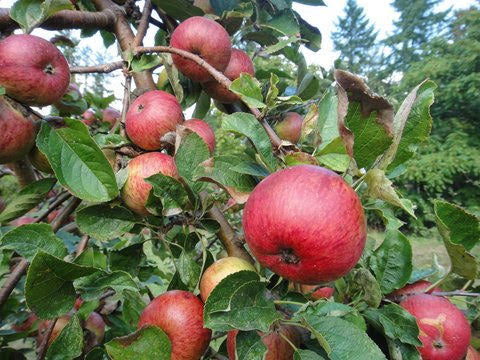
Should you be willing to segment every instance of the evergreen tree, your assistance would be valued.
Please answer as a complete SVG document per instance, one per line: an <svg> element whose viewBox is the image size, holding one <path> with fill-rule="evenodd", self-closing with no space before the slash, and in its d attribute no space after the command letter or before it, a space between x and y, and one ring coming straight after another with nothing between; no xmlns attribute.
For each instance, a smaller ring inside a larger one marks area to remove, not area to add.
<svg viewBox="0 0 480 360"><path fill-rule="evenodd" d="M345 68L352 72L362 75L368 75L371 71L376 62L377 49L376 42L378 32L366 16L363 8L357 5L356 0L348 0L344 12L343 17L339 17L336 24L337 30L332 33L332 37L335 49L340 52L340 58Z"/></svg>
<svg viewBox="0 0 480 360"><path fill-rule="evenodd" d="M385 44L392 49L387 59L388 72L401 71L405 71L409 67L411 63L419 61L422 58L423 46L444 30L449 10L441 12L435 12L435 7L443 0L395 0L391 3L394 8L400 15L398 20L394 21L395 29L394 34L385 40Z"/></svg>

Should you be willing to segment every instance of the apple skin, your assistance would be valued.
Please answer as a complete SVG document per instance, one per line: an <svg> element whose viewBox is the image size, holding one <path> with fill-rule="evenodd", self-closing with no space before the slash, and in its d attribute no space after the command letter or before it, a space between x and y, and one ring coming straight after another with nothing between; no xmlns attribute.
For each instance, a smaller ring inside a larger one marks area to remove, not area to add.
<svg viewBox="0 0 480 360"><path fill-rule="evenodd" d="M178 177L176 166L174 160L171 156L157 152L153 152L140 155L131 160L128 166L128 176L122 191L122 197L128 208L137 214L144 216L149 214L145 206L147 200L152 186L143 179L147 178L158 173L175 178Z"/></svg>
<svg viewBox="0 0 480 360"><path fill-rule="evenodd" d="M297 113L293 112L288 112L280 122L276 124L275 129L278 135L282 140L286 140L294 144L298 143L300 139L303 120L303 117Z"/></svg>
<svg viewBox="0 0 480 360"><path fill-rule="evenodd" d="M389 297L406 297L420 293L424 293L425 289L426 289L433 284L432 283L428 281L424 280L420 280L412 284L408 284L402 288L395 291L390 294L389 293ZM431 290L427 293L430 294L433 292L439 292L443 291L440 288L436 287Z"/></svg>
<svg viewBox="0 0 480 360"><path fill-rule="evenodd" d="M92 109L88 109L82 114L82 118L81 120L85 125L90 126L96 121L95 111Z"/></svg>
<svg viewBox="0 0 480 360"><path fill-rule="evenodd" d="M305 295L309 298L313 300L316 300L328 298L332 297L334 293L334 288L326 286L327 287L319 287L318 289L318 285L306 285L300 284L300 292ZM291 291L295 291L294 283L290 283L289 286L289 290Z"/></svg>
<svg viewBox="0 0 480 360"><path fill-rule="evenodd" d="M223 74L232 81L240 77L241 73L247 73L253 76L255 73L253 63L247 53L243 51L235 49L232 49L230 61ZM227 89L215 80L201 84L204 90L204 91L214 99L219 101L222 103L233 103L239 100L239 96Z"/></svg>
<svg viewBox="0 0 480 360"><path fill-rule="evenodd" d="M209 124L204 121L199 119L194 118L184 122L183 125L187 128L191 130L201 137L207 145L211 154L214 152L216 143L214 131L212 129Z"/></svg>
<svg viewBox="0 0 480 360"><path fill-rule="evenodd" d="M50 337L48 340L47 346L50 346L52 342L56 339L65 326L67 325L70 320L71 316L69 315L66 315L59 317L56 322ZM41 322L38 329L37 341L37 345L38 347L41 343L45 335L45 331L48 329L49 321L44 321L42 322Z"/></svg>
<svg viewBox="0 0 480 360"><path fill-rule="evenodd" d="M418 294L406 298L399 304L416 318L417 324L420 330L419 338L422 343L422 347L417 347L423 360L462 360L466 354L470 342L471 332L469 323L461 311L445 298L434 296L427 294Z"/></svg>
<svg viewBox="0 0 480 360"><path fill-rule="evenodd" d="M227 257L216 261L208 267L202 276L200 283L200 294L203 301L205 302L213 289L225 278L229 275L243 270L256 271L253 265L247 261L236 257Z"/></svg>
<svg viewBox="0 0 480 360"><path fill-rule="evenodd" d="M53 104L61 98L66 91L70 82L70 73L68 64L64 56L53 44L46 40L32 35L23 34L19 35L11 35L0 42L0 85L6 88L6 94L24 104L42 106Z"/></svg>
<svg viewBox="0 0 480 360"><path fill-rule="evenodd" d="M145 93L138 97L131 105L126 115L126 131L128 136L133 143L145 150L157 150L161 148L162 144L161 138L167 133L176 130L176 125L183 123L183 115L182 110L175 96L163 91L157 90L153 90Z"/></svg>
<svg viewBox="0 0 480 360"><path fill-rule="evenodd" d="M171 360L199 360L208 347L211 337L211 330L203 327L203 304L196 296L189 292L178 290L173 290L165 293L155 298L142 312L139 320L138 329L145 325L154 325L160 327L168 336L172 344L172 349Z"/></svg>
<svg viewBox="0 0 480 360"><path fill-rule="evenodd" d="M102 121L108 123L110 129L113 128L113 127L120 118L121 114L119 111L111 107L105 108L107 109L102 110Z"/></svg>
<svg viewBox="0 0 480 360"><path fill-rule="evenodd" d="M211 5L210 0L194 0L193 5L199 8L204 11L205 14L215 14L215 12Z"/></svg>
<svg viewBox="0 0 480 360"><path fill-rule="evenodd" d="M363 208L355 191L337 174L327 169L311 165L300 165L278 171L268 176L256 186L246 202L243 215L243 227L246 241L253 254L262 265L288 280L302 284L311 285L332 281L344 275L352 269L358 261L364 249L366 237L366 223Z"/></svg>
<svg viewBox="0 0 480 360"><path fill-rule="evenodd" d="M265 356L265 360L293 360L294 350L290 344L286 340L281 337L280 333L287 337L297 348L300 344L301 336L295 327L283 325L267 334L263 334L259 332L263 342L267 348L267 352ZM227 352L230 360L236 360L236 337L238 333L238 330L230 330L227 335Z"/></svg>
<svg viewBox="0 0 480 360"><path fill-rule="evenodd" d="M465 360L480 360L480 353L479 353L471 346L469 346L468 349L467 354Z"/></svg>
<svg viewBox="0 0 480 360"><path fill-rule="evenodd" d="M20 112L13 108L7 100L2 96L0 96L0 164L3 164L16 161L27 155L34 145L36 136L36 130L34 122L29 118L25 118Z"/></svg>
<svg viewBox="0 0 480 360"><path fill-rule="evenodd" d="M52 174L54 173L52 168L46 156L35 146L34 146L30 152L28 156L31 163L36 169L42 172Z"/></svg>
<svg viewBox="0 0 480 360"><path fill-rule="evenodd" d="M77 112L79 110L75 107L69 105L63 102L62 101L63 96L67 94L78 94L78 98L82 96L78 84L74 83L70 83L66 91L62 96L62 98L61 98L53 104L60 114L68 114Z"/></svg>
<svg viewBox="0 0 480 360"><path fill-rule="evenodd" d="M230 60L232 50L231 43L228 33L221 25L214 21L205 17L195 16L189 18L181 23L174 31L171 36L170 45L172 47L190 52L199 56L216 69L222 72L225 70ZM191 60L182 57L178 55L172 54L172 59L176 67L187 77L196 82L206 82L213 79L211 75L204 69Z"/></svg>

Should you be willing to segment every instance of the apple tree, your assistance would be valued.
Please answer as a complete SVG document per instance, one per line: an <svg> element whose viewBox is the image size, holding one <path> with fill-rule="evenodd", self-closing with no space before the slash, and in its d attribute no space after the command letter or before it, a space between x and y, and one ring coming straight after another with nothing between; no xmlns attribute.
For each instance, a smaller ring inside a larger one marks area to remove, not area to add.
<svg viewBox="0 0 480 360"><path fill-rule="evenodd" d="M472 253L480 238L479 218L441 199L435 199L435 220L450 260L449 266L416 267L410 241L402 226L415 216L415 207L394 184L395 178L429 135L433 121L430 115L436 85L427 79L414 87L397 110L386 98L371 91L364 79L347 71L335 70L331 81L310 70L300 48L319 52L322 34L291 7L293 2L309 5L313 11L324 5L322 0L152 0L70 0L16 0L10 9L0 9L0 159L2 174L15 174L22 189L9 197L0 214L0 358L5 359L272 359L393 360L477 358L479 318L479 262ZM83 38L100 32L106 47L114 44L121 50L115 62L70 67L60 49L76 45L58 31L81 28ZM122 72L124 92L120 112L110 106L115 96L83 93L75 81L75 74L108 74ZM385 237L379 244L368 233L367 216L374 214L384 221ZM32 34L39 29L52 31L51 41ZM157 34L148 45L147 29ZM37 109L52 104L50 115Z"/></svg>

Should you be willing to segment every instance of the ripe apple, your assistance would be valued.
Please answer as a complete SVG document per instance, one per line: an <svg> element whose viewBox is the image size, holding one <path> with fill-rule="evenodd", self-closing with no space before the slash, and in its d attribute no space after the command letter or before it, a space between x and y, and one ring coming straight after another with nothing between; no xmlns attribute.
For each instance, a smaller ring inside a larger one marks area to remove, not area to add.
<svg viewBox="0 0 480 360"><path fill-rule="evenodd" d="M231 57L227 67L224 71L224 75L232 81L240 77L241 73L247 73L253 76L255 73L253 63L248 54L243 51L235 49L232 49ZM206 93L214 99L219 101L222 103L233 103L240 99L238 95L228 90L222 85L214 80L201 84Z"/></svg>
<svg viewBox="0 0 480 360"><path fill-rule="evenodd" d="M0 164L16 161L28 154L35 142L36 130L34 122L29 118L25 118L20 112L13 108L7 100L2 96L0 96Z"/></svg>
<svg viewBox="0 0 480 360"><path fill-rule="evenodd" d="M420 331L419 338L423 345L418 348L423 360L459 360L463 359L467 352L470 341L471 332L469 324L462 312L449 301L443 297L439 297L426 294L418 294L406 298L399 304L417 319L416 321Z"/></svg>
<svg viewBox="0 0 480 360"><path fill-rule="evenodd" d="M56 322L50 337L48 341L47 345L50 346L52 342L56 339L63 329L68 323L70 320L71 316L69 315L66 315L59 317ZM49 321L44 321L42 322L41 322L38 329L37 342L37 346L39 346L42 342L45 335L46 330L48 329Z"/></svg>
<svg viewBox="0 0 480 360"><path fill-rule="evenodd" d="M121 117L121 113L117 110L111 107L105 108L107 109L102 110L102 121L107 123L109 124L109 128L113 128L113 127L120 118Z"/></svg>
<svg viewBox="0 0 480 360"><path fill-rule="evenodd" d="M201 137L207 145L209 149L210 153L213 153L215 148L215 135L212 129L209 124L202 120L193 118L184 122L183 125L187 128L191 130Z"/></svg>
<svg viewBox="0 0 480 360"><path fill-rule="evenodd" d="M103 342L105 331L105 323L102 316L96 312L92 312L86 320L83 327L85 329L89 331L86 337L86 353L92 348L97 345Z"/></svg>
<svg viewBox="0 0 480 360"><path fill-rule="evenodd" d="M303 117L297 113L293 112L288 112L280 122L276 124L275 129L278 135L281 139L286 140L294 144L295 144L299 141L301 134L301 130L303 121Z"/></svg>
<svg viewBox="0 0 480 360"><path fill-rule="evenodd" d="M203 301L205 302L213 289L226 277L232 274L243 270L256 271L253 265L247 261L236 257L226 257L218 260L208 267L202 276L200 283L200 294Z"/></svg>
<svg viewBox="0 0 480 360"><path fill-rule="evenodd" d="M307 295L310 299L315 300L323 299L326 298L330 298L334 293L334 288L330 287L320 287L317 285L309 285L299 284L300 289L299 289L302 294ZM295 291L294 283L290 283L289 286L289 290L291 291Z"/></svg>
<svg viewBox="0 0 480 360"><path fill-rule="evenodd" d="M34 146L30 152L29 155L29 159L32 165L38 170L45 173L49 173L52 174L53 170L46 156L35 146Z"/></svg>
<svg viewBox="0 0 480 360"><path fill-rule="evenodd" d="M358 261L365 246L366 234L366 225L363 208L355 191L337 174L327 169L311 165L300 165L278 171L268 176L256 186L246 202L243 215L243 227L246 241L253 254L262 265L288 280L302 284L313 285L334 280L344 275L353 268Z"/></svg>
<svg viewBox="0 0 480 360"><path fill-rule="evenodd" d="M153 90L145 93L138 97L131 105L126 115L126 132L131 141L140 147L146 150L156 150L161 148L162 144L161 138L167 133L176 130L176 125L183 122L183 115L182 110L175 96L163 91L157 90Z"/></svg>
<svg viewBox="0 0 480 360"><path fill-rule="evenodd" d="M70 82L70 73L68 64L65 58L62 54L53 44L46 40L32 35L22 34L20 35L11 35L0 42L0 85L6 89L6 94L24 104L42 106L53 104L61 98L66 91Z"/></svg>
<svg viewBox="0 0 480 360"><path fill-rule="evenodd" d="M145 206L152 186L143 179L147 178L158 173L172 177L178 177L176 166L174 160L171 156L157 152L153 152L140 155L131 160L128 166L128 176L122 191L122 196L125 203L133 212L144 216L149 214Z"/></svg>
<svg viewBox="0 0 480 360"><path fill-rule="evenodd" d="M480 353L479 353L471 346L469 346L468 349L467 354L465 360L480 360Z"/></svg>
<svg viewBox="0 0 480 360"><path fill-rule="evenodd" d="M95 111L92 109L88 109L82 114L82 118L81 120L85 125L90 126L96 121Z"/></svg>
<svg viewBox="0 0 480 360"><path fill-rule="evenodd" d="M60 114L69 114L74 113L78 114L79 110L77 106L72 106L67 102L71 100L69 98L68 101L63 101L63 97L67 95L74 99L79 98L82 96L78 84L74 83L70 83L66 91L59 100L56 101L53 105L56 107Z"/></svg>
<svg viewBox="0 0 480 360"><path fill-rule="evenodd" d="M284 335L286 337L296 346L300 345L301 336L295 327L282 325L267 334L259 333L265 346L267 347L267 352L264 360L293 360L294 350L292 347L280 334ZM236 337L238 333L238 330L230 330L227 335L227 349L229 360L236 360Z"/></svg>
<svg viewBox="0 0 480 360"><path fill-rule="evenodd" d="M408 284L402 288L395 291L388 296L393 297L406 297L420 293L424 293L424 292L428 287L432 285L432 283L428 281L424 280L420 280L412 284ZM440 288L436 287L431 290L427 293L429 294L433 292L439 292L443 291Z"/></svg>
<svg viewBox="0 0 480 360"><path fill-rule="evenodd" d="M166 333L170 340L172 345L172 349L171 360L199 360L208 347L211 337L211 330L203 327L203 303L194 295L188 291L173 290L165 293L155 298L142 312L139 320L138 329L145 325L154 325L159 327Z"/></svg>
<svg viewBox="0 0 480 360"><path fill-rule="evenodd" d="M205 14L215 14L215 12L211 5L210 0L194 0L193 5L199 8L204 11Z"/></svg>
<svg viewBox="0 0 480 360"><path fill-rule="evenodd" d="M189 18L181 23L174 31L171 36L170 46L176 48L190 52L199 56L216 69L222 72L227 66L230 60L232 50L229 36L227 32L221 25L214 21L205 17L195 16ZM172 59L176 67L186 76L196 82L204 82L212 80L211 75L204 69L191 60L182 57L178 55L172 54Z"/></svg>
<svg viewBox="0 0 480 360"><path fill-rule="evenodd" d="M30 331L33 327L35 323L35 322L39 320L37 316L33 313L31 312L25 320L21 323L12 325L12 329L16 331L17 332L25 332Z"/></svg>

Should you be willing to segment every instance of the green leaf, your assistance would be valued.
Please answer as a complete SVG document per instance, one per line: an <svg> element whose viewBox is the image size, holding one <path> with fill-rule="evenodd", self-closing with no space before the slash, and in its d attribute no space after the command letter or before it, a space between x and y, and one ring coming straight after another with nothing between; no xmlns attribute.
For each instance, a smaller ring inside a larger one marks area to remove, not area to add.
<svg viewBox="0 0 480 360"><path fill-rule="evenodd" d="M261 84L257 79L246 73L242 73L239 78L235 79L231 84L229 88L231 91L240 96L243 102L244 102L249 106L256 108L262 108L266 106L263 102L263 98L261 88Z"/></svg>
<svg viewBox="0 0 480 360"><path fill-rule="evenodd" d="M147 54L142 54L140 58L134 58L131 63L131 67L133 72L139 72L150 69L157 66L162 63L162 59L157 55Z"/></svg>
<svg viewBox="0 0 480 360"><path fill-rule="evenodd" d="M45 21L48 17L61 10L69 9L73 10L74 8L72 4L69 0L17 0L12 6L10 10L10 17L18 23L27 33L31 32L33 28Z"/></svg>
<svg viewBox="0 0 480 360"><path fill-rule="evenodd" d="M320 84L319 80L316 76L309 72L303 77L303 78L297 90L297 94L301 99L305 101L310 99L314 97L316 95L320 88Z"/></svg>
<svg viewBox="0 0 480 360"><path fill-rule="evenodd" d="M238 112L233 114L224 116L221 125L222 129L227 131L246 136L254 145L260 157L268 169L268 170L272 172L276 170L277 164L269 137L259 122L253 115L240 112Z"/></svg>
<svg viewBox="0 0 480 360"><path fill-rule="evenodd" d="M183 250L178 258L174 260L181 281L187 286L190 291L194 291L197 285L200 278L201 272L201 266L197 263L196 259L196 255L195 251L187 251Z"/></svg>
<svg viewBox="0 0 480 360"><path fill-rule="evenodd" d="M373 255L370 259L370 266L374 273L380 285L381 290L384 294L388 294L404 286L408 281L412 272L412 250L409 240L399 231L396 230L386 231L385 239L378 249L376 249Z"/></svg>
<svg viewBox="0 0 480 360"><path fill-rule="evenodd" d="M55 360L72 359L76 358L82 354L83 346L83 331L79 319L77 315L73 315L67 325L63 328L58 336L48 348L46 355L46 360Z"/></svg>
<svg viewBox="0 0 480 360"><path fill-rule="evenodd" d="M159 173L145 179L148 183L152 184L152 191L155 197L156 197L160 200L162 207L162 214L165 216L170 216L178 214L182 212L188 202L188 195L183 185L177 180L171 177Z"/></svg>
<svg viewBox="0 0 480 360"><path fill-rule="evenodd" d="M114 44L116 40L115 36L111 32L104 30L100 30L100 34L103 40L103 43L106 48L107 48Z"/></svg>
<svg viewBox="0 0 480 360"><path fill-rule="evenodd" d="M260 26L272 29L284 36L292 36L294 37L300 35L300 29L299 24L295 15L293 11L289 9L279 12L272 18L268 22L260 24L262 25Z"/></svg>
<svg viewBox="0 0 480 360"><path fill-rule="evenodd" d="M245 331L239 331L236 336L235 343L236 359L253 360L263 359L267 349L258 333L254 331L243 332Z"/></svg>
<svg viewBox="0 0 480 360"><path fill-rule="evenodd" d="M205 117L208 113L210 109L211 104L211 100L210 96L203 91L202 91L196 103L195 109L192 115L192 118L202 119L206 118Z"/></svg>
<svg viewBox="0 0 480 360"><path fill-rule="evenodd" d="M350 283L350 292L353 296L351 297L363 301L368 305L375 308L379 306L381 302L382 298L382 293L379 284L375 278L368 269L361 268L353 271L353 278Z"/></svg>
<svg viewBox="0 0 480 360"><path fill-rule="evenodd" d="M272 299L267 294L266 284L261 282L258 275L252 271L241 271L230 275L225 278L213 289L208 298L204 308L204 322L205 326L213 330L220 331L225 331L236 329L246 331L258 329L265 332L268 331L273 322L281 318L280 314L276 310Z"/></svg>
<svg viewBox="0 0 480 360"><path fill-rule="evenodd" d="M270 84L269 89L267 93L265 101L268 108L269 107L273 107L278 96L279 92L277 85L279 81L279 77L276 74L272 73L270 75Z"/></svg>
<svg viewBox="0 0 480 360"><path fill-rule="evenodd" d="M46 178L34 182L28 185L19 191L7 205L4 210L0 214L0 223L4 223L17 218L25 214L39 204L53 187L56 182L56 178Z"/></svg>
<svg viewBox="0 0 480 360"><path fill-rule="evenodd" d="M444 241L445 246L449 255L453 272L468 279L474 280L479 272L479 265L474 256L468 252L479 240L479 219L468 213L463 209L455 205L442 201L434 201L434 207L435 217L438 229Z"/></svg>
<svg viewBox="0 0 480 360"><path fill-rule="evenodd" d="M393 340L389 338L386 338L391 359L392 360L422 360L422 359L416 347L411 345L405 344L397 340Z"/></svg>
<svg viewBox="0 0 480 360"><path fill-rule="evenodd" d="M64 261L41 250L40 249L33 259L28 269L25 286L25 297L28 307L42 319L51 319L67 313L72 308L75 301L76 295L73 285L74 280L93 273L97 269L78 265Z"/></svg>
<svg viewBox="0 0 480 360"><path fill-rule="evenodd" d="M90 135L87 126L78 120L65 119L66 127L56 129L44 122L37 137L37 146L46 156L54 171L58 181L77 197L90 202L104 202L115 198L119 193L114 173L107 159Z"/></svg>
<svg viewBox="0 0 480 360"><path fill-rule="evenodd" d="M101 204L83 208L76 213L76 221L81 232L86 234L101 241L107 241L123 235L132 229L135 224L135 218L129 210L123 207L117 206L113 206L109 204Z"/></svg>
<svg viewBox="0 0 480 360"><path fill-rule="evenodd" d="M358 327L349 322L337 317L327 316L323 317L319 317L305 318L309 326L323 337L328 346L326 349L325 344L321 344L331 360L344 360L348 359L363 360L386 360L386 358L378 347L368 336L365 331L360 330Z"/></svg>
<svg viewBox="0 0 480 360"><path fill-rule="evenodd" d="M101 252L90 247L85 250L78 256L75 258L74 263L85 266L93 267L99 269L107 269L107 257Z"/></svg>
<svg viewBox="0 0 480 360"><path fill-rule="evenodd" d="M269 175L270 174L267 169L264 168L264 167L257 163L253 162L249 162L241 161L243 162L239 163L230 169L234 171L242 174L246 174L258 177L265 177Z"/></svg>
<svg viewBox="0 0 480 360"><path fill-rule="evenodd" d="M237 0L210 0L210 3L216 14L220 16L221 15L226 11L228 11L232 10L237 6L239 1Z"/></svg>
<svg viewBox="0 0 480 360"><path fill-rule="evenodd" d="M193 132L188 134L183 138L175 153L175 161L179 175L183 178L190 184L192 184L195 170L197 166L206 160L210 157L210 153L206 144L200 136Z"/></svg>
<svg viewBox="0 0 480 360"><path fill-rule="evenodd" d="M294 360L326 360L324 357L310 350L304 349L297 349L294 354L293 359Z"/></svg>
<svg viewBox="0 0 480 360"><path fill-rule="evenodd" d="M265 48L262 52L263 55L268 55L276 53L283 49L291 44L301 41L300 37L293 36L286 39L283 39L274 44L269 46Z"/></svg>
<svg viewBox="0 0 480 360"><path fill-rule="evenodd" d="M82 298L87 301L95 299L102 295L103 292L107 289L113 289L117 294L121 294L124 290L138 291L138 288L135 282L127 272L121 271L105 272L107 271L97 271L89 276L80 278L74 282L75 289L82 293Z"/></svg>
<svg viewBox="0 0 480 360"><path fill-rule="evenodd" d="M136 329L140 316L141 312L142 312L146 305L139 293L135 291L125 290L124 295L125 300L123 306L122 316L125 322L130 325L132 329Z"/></svg>
<svg viewBox="0 0 480 360"><path fill-rule="evenodd" d="M397 112L394 119L394 138L392 144L382 160L382 168L394 169L395 168L409 159L414 155L419 145L428 139L432 126L432 118L430 114L430 108L434 101L434 92L436 85L434 82L427 80L416 86L406 98Z"/></svg>
<svg viewBox="0 0 480 360"><path fill-rule="evenodd" d="M210 160L199 165L196 169L194 175L194 180L201 180L213 182L224 188L237 203L241 204L245 203L248 198L249 194L253 189L255 187L256 183L251 176L237 172L233 168L242 163L242 159L234 156L230 156L217 156Z"/></svg>
<svg viewBox="0 0 480 360"><path fill-rule="evenodd" d="M373 168L368 171L365 177L365 182L368 184L367 195L374 199L380 199L385 201L393 205L400 207L410 215L416 219L415 213L414 215L413 205L411 201L407 199L401 199L395 190L392 183L386 176L384 171L378 168Z"/></svg>
<svg viewBox="0 0 480 360"><path fill-rule="evenodd" d="M325 2L322 0L294 0L294 2L296 2L307 5L316 6L326 6Z"/></svg>
<svg viewBox="0 0 480 360"><path fill-rule="evenodd" d="M418 337L419 335L419 330L415 318L407 311L397 304L388 304L379 309L374 309L370 308L365 310L364 314L369 321L373 323L375 327L383 329L386 336L393 340L398 340L404 343L416 346L421 346L422 344Z"/></svg>
<svg viewBox="0 0 480 360"><path fill-rule="evenodd" d="M51 227L49 224L27 224L22 226L15 228L4 235L0 242L0 248L14 250L28 261L31 262L33 258L39 250L43 251L58 258L62 258L68 254L62 240L55 236Z"/></svg>
<svg viewBox="0 0 480 360"><path fill-rule="evenodd" d="M167 334L158 327L154 326L146 326L133 333L123 337L115 338L104 345L109 356L114 360L129 360L133 359L140 360L149 360L153 359L160 360L169 360L171 356L171 344Z"/></svg>
<svg viewBox="0 0 480 360"><path fill-rule="evenodd" d="M306 40L305 46L312 51L316 52L321 49L322 40L322 36L319 29L311 25L302 18L300 16L296 11L295 13L300 24L300 33L302 40Z"/></svg>

